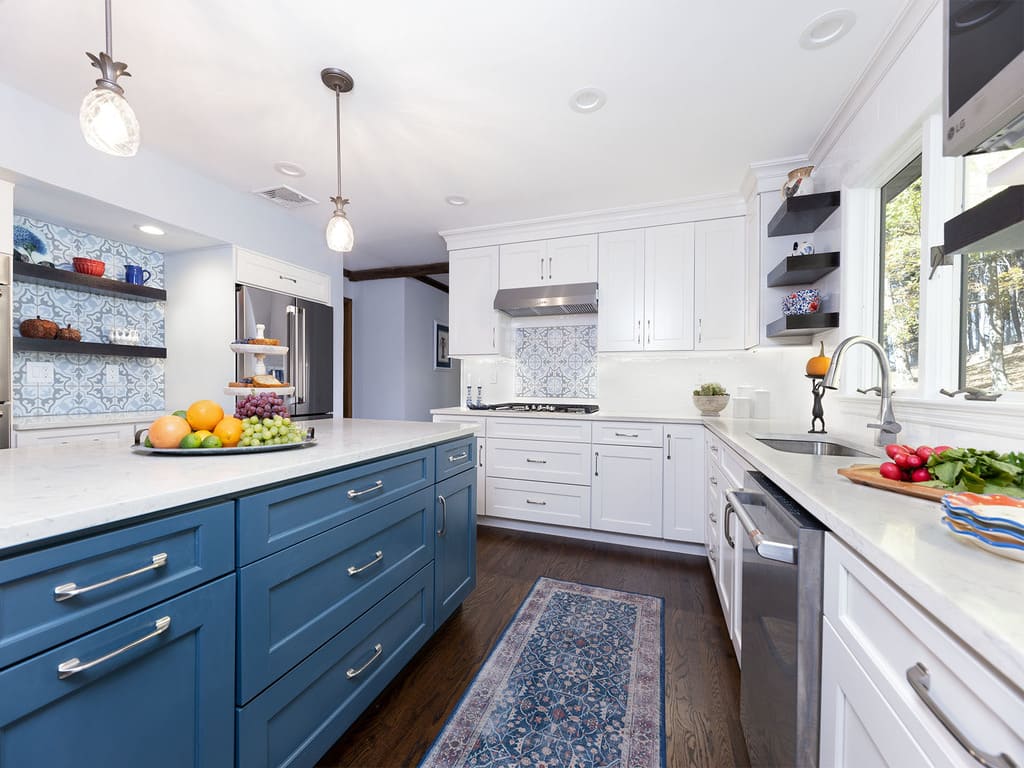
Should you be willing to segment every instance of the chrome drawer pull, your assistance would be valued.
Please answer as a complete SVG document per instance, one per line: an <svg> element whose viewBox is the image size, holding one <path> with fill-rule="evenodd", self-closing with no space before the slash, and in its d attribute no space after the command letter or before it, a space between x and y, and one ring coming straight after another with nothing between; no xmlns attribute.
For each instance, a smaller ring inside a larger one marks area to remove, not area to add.
<svg viewBox="0 0 1024 768"><path fill-rule="evenodd" d="M535 500L528 498L525 500L527 504L545 506L547 505L547 502L543 500Z"/></svg>
<svg viewBox="0 0 1024 768"><path fill-rule="evenodd" d="M435 532L439 536L444 536L446 532L447 522L447 511L446 500L443 495L438 495L438 500L441 506L442 514L442 524L440 529Z"/></svg>
<svg viewBox="0 0 1024 768"><path fill-rule="evenodd" d="M369 493L383 489L383 480L377 480L375 484L372 486L360 491L353 490L351 489L346 492L349 499L357 498Z"/></svg>
<svg viewBox="0 0 1024 768"><path fill-rule="evenodd" d="M710 449L712 453L716 454L720 451L716 445L712 445L711 444Z"/></svg>
<svg viewBox="0 0 1024 768"><path fill-rule="evenodd" d="M717 478L713 476L709 476L709 481L712 486L717 486L718 484Z"/></svg>
<svg viewBox="0 0 1024 768"><path fill-rule="evenodd" d="M957 726L952 721L930 694L930 675L923 663L918 662L906 670L906 677L912 688L922 701L960 745L981 765L996 768L1017 768L1017 764L1007 754L994 755L986 753L974 746L964 732Z"/></svg>
<svg viewBox="0 0 1024 768"><path fill-rule="evenodd" d="M616 432L613 434L617 437L638 438L640 434L636 433L628 433Z"/></svg>
<svg viewBox="0 0 1024 768"><path fill-rule="evenodd" d="M460 454L454 455L448 457L448 461L451 463L464 460L468 458L468 453L464 451Z"/></svg>
<svg viewBox="0 0 1024 768"><path fill-rule="evenodd" d="M374 647L374 653L370 659L360 667L358 669L350 668L346 671L346 678L351 679L356 678L376 661L382 653L382 645L378 642Z"/></svg>
<svg viewBox="0 0 1024 768"><path fill-rule="evenodd" d="M382 551L377 551L373 560L360 567L350 566L347 569L348 575L353 576L366 570L379 562L383 559L383 555Z"/></svg>
<svg viewBox="0 0 1024 768"><path fill-rule="evenodd" d="M59 679L65 679L73 675L87 670L113 658L158 636L170 628L171 619L168 615L156 620L154 631L116 650L89 662L82 662L77 658L73 658L59 664L57 669Z"/></svg>
<svg viewBox="0 0 1024 768"><path fill-rule="evenodd" d="M717 523L717 516L715 512L711 511L708 515L711 522L713 523Z"/></svg>
<svg viewBox="0 0 1024 768"><path fill-rule="evenodd" d="M163 567L167 564L168 558L167 553L159 553L151 557L151 564L121 575L84 587L79 587L73 582L54 587L54 599L59 602L109 585L125 579L129 578Z"/></svg>
<svg viewBox="0 0 1024 768"><path fill-rule="evenodd" d="M527 457L526 460L527 463L540 464L544 464L548 463L547 460L540 459L536 459Z"/></svg>

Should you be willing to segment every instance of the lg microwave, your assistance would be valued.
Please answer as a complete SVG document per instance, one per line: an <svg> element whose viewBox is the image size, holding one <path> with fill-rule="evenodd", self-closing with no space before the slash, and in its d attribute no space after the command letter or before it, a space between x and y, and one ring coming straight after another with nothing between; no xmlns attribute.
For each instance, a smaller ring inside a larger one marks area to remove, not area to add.
<svg viewBox="0 0 1024 768"><path fill-rule="evenodd" d="M950 157L1024 146L1024 0L943 0L944 20L944 91L943 95L944 137L944 154Z"/></svg>

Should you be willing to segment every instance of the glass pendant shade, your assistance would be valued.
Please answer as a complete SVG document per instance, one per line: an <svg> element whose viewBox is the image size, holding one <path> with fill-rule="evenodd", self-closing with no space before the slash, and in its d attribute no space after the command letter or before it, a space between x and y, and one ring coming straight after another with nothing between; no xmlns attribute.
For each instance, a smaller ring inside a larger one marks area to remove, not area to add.
<svg viewBox="0 0 1024 768"><path fill-rule="evenodd" d="M108 88L98 87L90 91L83 100L80 112L80 123L83 134L88 144L98 150L115 156L128 157L136 155L140 144L140 127L133 109L123 96Z"/></svg>
<svg viewBox="0 0 1024 768"><path fill-rule="evenodd" d="M328 222L326 229L326 238L328 247L333 251L345 253L350 252L354 245L354 232L351 224L342 210L336 210Z"/></svg>

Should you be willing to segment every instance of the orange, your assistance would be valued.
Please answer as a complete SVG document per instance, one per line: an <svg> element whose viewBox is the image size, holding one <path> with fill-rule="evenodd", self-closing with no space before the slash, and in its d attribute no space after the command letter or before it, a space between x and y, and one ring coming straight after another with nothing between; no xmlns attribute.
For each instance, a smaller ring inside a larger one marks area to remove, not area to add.
<svg viewBox="0 0 1024 768"><path fill-rule="evenodd" d="M193 430L213 430L216 426L224 417L223 409L216 402L209 400L199 400L190 405L186 413L187 419Z"/></svg>
<svg viewBox="0 0 1024 768"><path fill-rule="evenodd" d="M177 448L183 438L191 432L191 428L186 420L174 415L160 417L153 421L148 430L149 439L155 448Z"/></svg>
<svg viewBox="0 0 1024 768"><path fill-rule="evenodd" d="M216 425L213 431L214 436L219 437L224 447L233 447L240 441L243 429L243 425L240 419L233 417L225 417Z"/></svg>

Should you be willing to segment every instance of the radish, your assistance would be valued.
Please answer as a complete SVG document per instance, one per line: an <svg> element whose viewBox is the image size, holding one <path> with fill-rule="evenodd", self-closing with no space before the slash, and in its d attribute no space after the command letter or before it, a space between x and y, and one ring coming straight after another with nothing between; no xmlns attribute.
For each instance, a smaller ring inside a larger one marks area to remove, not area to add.
<svg viewBox="0 0 1024 768"><path fill-rule="evenodd" d="M925 482L931 480L930 472L925 467L921 467L914 470L911 478L912 482Z"/></svg>
<svg viewBox="0 0 1024 768"><path fill-rule="evenodd" d="M927 461L932 454L936 452L933 448L926 445L921 445L923 446L918 447L915 454L925 461Z"/></svg>
<svg viewBox="0 0 1024 768"><path fill-rule="evenodd" d="M894 459L896 455L903 453L907 453L903 446L898 444L890 444L885 447L885 451L887 455L890 459Z"/></svg>
<svg viewBox="0 0 1024 768"><path fill-rule="evenodd" d="M903 480L903 475L902 471L894 462L885 462L879 467L879 472L882 477L892 480Z"/></svg>

